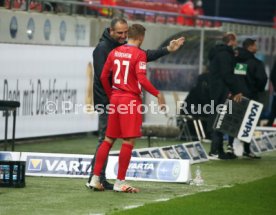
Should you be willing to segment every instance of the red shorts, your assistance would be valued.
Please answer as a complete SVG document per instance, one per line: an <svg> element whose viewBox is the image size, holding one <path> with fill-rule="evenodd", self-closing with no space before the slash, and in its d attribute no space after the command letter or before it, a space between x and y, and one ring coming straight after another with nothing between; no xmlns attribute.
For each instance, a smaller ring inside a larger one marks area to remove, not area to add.
<svg viewBox="0 0 276 215"><path fill-rule="evenodd" d="M106 133L106 136L112 138L132 138L141 137L142 116L141 111L141 106L142 102L140 98L136 98L123 96L111 96L109 108L108 113L108 121Z"/></svg>

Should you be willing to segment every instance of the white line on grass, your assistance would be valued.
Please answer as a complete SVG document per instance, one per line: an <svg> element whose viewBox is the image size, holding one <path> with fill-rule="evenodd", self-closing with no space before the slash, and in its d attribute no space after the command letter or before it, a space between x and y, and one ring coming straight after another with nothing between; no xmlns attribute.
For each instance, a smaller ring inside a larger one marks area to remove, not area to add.
<svg viewBox="0 0 276 215"><path fill-rule="evenodd" d="M154 200L156 202L161 202L171 200L168 198L163 198Z"/></svg>
<svg viewBox="0 0 276 215"><path fill-rule="evenodd" d="M171 198L162 198L154 200L152 201L155 202L163 202L180 197L188 196L196 194L200 192L207 192L219 189L220 188L226 188L234 186L232 185L225 185L221 186L213 185L207 185L209 186L204 185L206 188L194 193L187 193L175 196ZM142 204L138 205L130 205L123 208L123 210L131 209L140 207L144 205L145 204Z"/></svg>
<svg viewBox="0 0 276 215"><path fill-rule="evenodd" d="M122 209L131 209L143 206L143 204L139 204L141 205L132 205L126 206Z"/></svg>
<svg viewBox="0 0 276 215"><path fill-rule="evenodd" d="M106 215L103 213L89 213L89 215Z"/></svg>
<svg viewBox="0 0 276 215"><path fill-rule="evenodd" d="M228 188L233 187L233 185L223 185L222 188Z"/></svg>

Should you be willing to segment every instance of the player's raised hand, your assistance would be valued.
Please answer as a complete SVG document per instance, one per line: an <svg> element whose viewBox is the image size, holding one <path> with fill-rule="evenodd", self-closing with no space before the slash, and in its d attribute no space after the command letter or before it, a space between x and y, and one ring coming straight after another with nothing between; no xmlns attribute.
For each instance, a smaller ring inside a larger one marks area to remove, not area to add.
<svg viewBox="0 0 276 215"><path fill-rule="evenodd" d="M185 37L181 37L177 39L175 39L170 41L169 45L167 47L168 51L171 52L177 51L184 43L185 41Z"/></svg>

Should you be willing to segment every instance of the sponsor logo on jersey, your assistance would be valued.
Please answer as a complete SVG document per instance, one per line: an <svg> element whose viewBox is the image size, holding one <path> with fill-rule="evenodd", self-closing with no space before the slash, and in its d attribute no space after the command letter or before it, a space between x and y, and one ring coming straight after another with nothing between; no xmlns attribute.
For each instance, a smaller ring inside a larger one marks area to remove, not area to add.
<svg viewBox="0 0 276 215"><path fill-rule="evenodd" d="M247 64L245 64L237 63L234 70L234 74L239 75L246 75L247 71L247 66L248 68Z"/></svg>
<svg viewBox="0 0 276 215"><path fill-rule="evenodd" d="M139 62L139 69L144 70L146 70L146 62Z"/></svg>

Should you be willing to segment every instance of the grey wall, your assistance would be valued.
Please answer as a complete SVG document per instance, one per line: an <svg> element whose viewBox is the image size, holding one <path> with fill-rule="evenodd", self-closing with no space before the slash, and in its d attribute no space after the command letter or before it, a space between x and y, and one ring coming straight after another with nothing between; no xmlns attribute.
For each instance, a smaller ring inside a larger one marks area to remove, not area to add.
<svg viewBox="0 0 276 215"><path fill-rule="evenodd" d="M0 8L0 42L3 43L39 44L52 45L77 46L95 46L98 42L104 29L110 25L110 19L79 16L69 16L65 14L60 14L42 13L7 10L8 9ZM147 28L146 37L142 48L153 49L158 47L168 38L180 32L186 31L194 28L169 24L147 23L141 23ZM222 27L215 29L221 31L232 31L241 34L276 37L276 32L274 29L270 28L254 26L248 26L235 24L223 23ZM134 23L129 20L129 24ZM45 35L49 33L49 38ZM208 31L208 27L204 29Z"/></svg>
<svg viewBox="0 0 276 215"><path fill-rule="evenodd" d="M58 15L38 13L32 12L14 11L10 10L0 9L0 43L38 44L53 45L78 46L88 46L90 43L90 25L91 21L89 19L82 17L76 17L64 15Z"/></svg>

